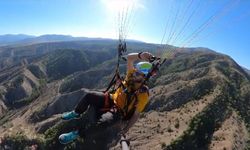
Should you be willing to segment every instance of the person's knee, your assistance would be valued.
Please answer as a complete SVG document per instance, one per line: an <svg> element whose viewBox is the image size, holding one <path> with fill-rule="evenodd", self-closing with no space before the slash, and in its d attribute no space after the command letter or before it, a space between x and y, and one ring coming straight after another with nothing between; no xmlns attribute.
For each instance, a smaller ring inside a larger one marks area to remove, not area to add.
<svg viewBox="0 0 250 150"><path fill-rule="evenodd" d="M88 101L92 99L93 98L93 94L91 93L87 93L84 97L85 100Z"/></svg>

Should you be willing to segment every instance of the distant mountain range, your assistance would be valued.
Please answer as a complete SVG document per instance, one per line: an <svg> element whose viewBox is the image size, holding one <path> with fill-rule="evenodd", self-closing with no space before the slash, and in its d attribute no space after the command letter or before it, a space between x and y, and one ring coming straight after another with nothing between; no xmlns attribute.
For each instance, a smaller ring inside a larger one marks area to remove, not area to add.
<svg viewBox="0 0 250 150"><path fill-rule="evenodd" d="M74 41L90 41L95 40L93 41L104 40L113 40L115 39L101 38L97 38L79 37L74 37L70 35L65 35L49 34L38 36L29 35L21 34L8 34L4 35L0 35L0 46L8 46L10 45L21 46L25 45L42 43L55 42ZM133 40L129 40L128 41L140 42L142 41Z"/></svg>
<svg viewBox="0 0 250 150"><path fill-rule="evenodd" d="M4 35L0 35L0 46L3 45L7 45L17 43L15 42L23 40L28 39L35 38L35 36L28 35L22 34L15 34L17 35L11 34L8 34Z"/></svg>

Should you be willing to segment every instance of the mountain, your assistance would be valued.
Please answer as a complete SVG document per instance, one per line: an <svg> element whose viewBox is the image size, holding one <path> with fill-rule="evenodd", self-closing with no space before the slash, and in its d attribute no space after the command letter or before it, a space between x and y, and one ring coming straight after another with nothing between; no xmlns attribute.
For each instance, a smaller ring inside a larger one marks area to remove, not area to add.
<svg viewBox="0 0 250 150"><path fill-rule="evenodd" d="M243 67L243 68L250 76L250 70L248 69Z"/></svg>
<svg viewBox="0 0 250 150"><path fill-rule="evenodd" d="M71 41L83 40L87 40L90 38L80 37L73 37L69 35L59 35L53 34L49 34L47 35L43 35L32 38L24 39L17 42L15 43L19 45L22 44L20 45L35 44L39 43L54 42Z"/></svg>
<svg viewBox="0 0 250 150"><path fill-rule="evenodd" d="M18 35L11 34L7 34L5 35L0 35L0 46L5 45L13 44L18 41L24 40L25 39L34 38L35 36L28 35L22 34L16 34Z"/></svg>
<svg viewBox="0 0 250 150"><path fill-rule="evenodd" d="M9 34L7 35L0 35L0 46L5 46L12 45L21 46L34 44L50 42L54 42L71 41L76 41L93 40L99 40L97 39L104 40L101 38L95 38L79 37L75 37L68 35L64 35L50 34L38 36L33 36L21 34L13 35L15 34Z"/></svg>
<svg viewBox="0 0 250 150"><path fill-rule="evenodd" d="M116 40L104 38L97 38L79 37L75 37L68 35L64 35L50 34L38 36L33 36L21 34L13 35L15 34L10 34L6 35L0 35L0 46L12 46L17 47L30 45L34 44L45 43L51 42L49 43L56 42L60 42L79 41L105 41L109 42L110 41L116 41ZM141 41L135 40L128 40L126 41L131 42L142 43Z"/></svg>
<svg viewBox="0 0 250 150"><path fill-rule="evenodd" d="M8 46L0 47L0 70L1 70L8 67L22 63L24 59L25 61L30 62L39 57L53 51L60 49L72 49L77 50L98 51L108 51L115 55L116 53L116 48L117 40L103 39L104 40L99 39L97 40L73 41L57 42L42 43L36 44L17 46ZM127 47L129 52L132 49L139 51L140 51L145 48L151 51L157 47L158 48L160 47L159 46L151 44L147 44L139 42L127 42L131 45ZM91 55L93 60L94 59L98 60L98 59L95 55Z"/></svg>
<svg viewBox="0 0 250 150"><path fill-rule="evenodd" d="M57 139L60 134L68 131L77 125L88 125L86 122L93 110L89 108L89 113L84 115L81 119L64 122L60 121L60 116L63 112L72 110L82 96L90 90L100 90L105 88L112 77L116 63L116 41L94 40L84 42L76 41L64 42L44 43L15 47L0 47L0 134L1 140L0 149L26 149L34 147L41 149L120 149L118 141L116 128L110 128L96 135L90 135L84 139L80 139L68 145L61 145ZM150 93L150 102L145 111L137 122L129 131L127 137L130 141L131 149L159 149L172 150L233 149L242 150L250 148L250 76L236 62L226 55L220 54L205 48L186 48L180 50L174 59L168 59L154 78L149 81ZM145 50L158 51L162 57L168 53L159 49L159 45L131 42L127 44L129 52L139 52ZM121 75L125 72L125 62L121 62Z"/></svg>

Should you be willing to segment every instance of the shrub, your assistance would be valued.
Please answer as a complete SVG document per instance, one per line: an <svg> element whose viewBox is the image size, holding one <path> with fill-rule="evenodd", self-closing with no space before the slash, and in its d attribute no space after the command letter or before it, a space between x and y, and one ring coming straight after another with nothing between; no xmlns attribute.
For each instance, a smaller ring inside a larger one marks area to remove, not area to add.
<svg viewBox="0 0 250 150"><path fill-rule="evenodd" d="M169 127L168 125L167 132L173 132L173 131L170 126Z"/></svg>
<svg viewBox="0 0 250 150"><path fill-rule="evenodd" d="M161 148L164 149L166 147L166 143L164 142L161 143Z"/></svg>
<svg viewBox="0 0 250 150"><path fill-rule="evenodd" d="M176 122L174 126L175 126L176 129L178 129L180 125L179 126L179 122L180 121Z"/></svg>

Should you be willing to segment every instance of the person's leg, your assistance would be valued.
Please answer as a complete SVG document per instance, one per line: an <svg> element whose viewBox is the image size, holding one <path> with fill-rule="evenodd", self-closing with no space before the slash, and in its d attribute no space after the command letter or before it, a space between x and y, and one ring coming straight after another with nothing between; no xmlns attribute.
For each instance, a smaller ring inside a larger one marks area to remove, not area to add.
<svg viewBox="0 0 250 150"><path fill-rule="evenodd" d="M105 99L105 94L102 92L93 91L88 93L81 99L81 100L75 108L75 110L74 111L79 114L81 114L86 111L89 105L90 105L96 108L101 108L103 107L105 102L104 103Z"/></svg>
<svg viewBox="0 0 250 150"><path fill-rule="evenodd" d="M107 113L102 114L100 118L97 122L97 123L89 125L87 128L79 126L79 128L75 129L75 130L68 133L61 134L59 137L59 139L60 143L65 144L69 143L73 141L79 137L91 139L95 138L98 135L104 135L101 133L104 133L108 128L110 129L112 128L112 133L115 132L116 132L120 129L119 127L122 121L118 114L114 114L110 112L105 112ZM117 126L119 129L116 129L112 127ZM107 139L112 137L107 137Z"/></svg>
<svg viewBox="0 0 250 150"><path fill-rule="evenodd" d="M80 114L81 114L86 111L89 105L93 106L96 110L97 110L103 107L105 103L105 94L102 92L94 92L94 91L86 94L81 100L76 107L74 111L69 112L62 115L62 119L67 120L73 119L79 116L80 118ZM74 128L74 131L67 133L61 134L59 137L59 139L60 143L65 144L69 143L73 141L79 137L79 133L83 132L81 131L83 130L81 126Z"/></svg>
<svg viewBox="0 0 250 150"><path fill-rule="evenodd" d="M99 134L101 133L109 127L111 127L115 125L120 123L121 122L121 118L120 118L119 114L109 112L105 112L107 113L102 114L98 121L96 121L98 122L92 125L87 128L81 128L79 131L79 135L84 138L84 137L88 137L89 136L93 137L97 134Z"/></svg>
<svg viewBox="0 0 250 150"><path fill-rule="evenodd" d="M105 94L103 92L91 91L93 92L89 92L84 96L83 97L73 111L65 113L62 115L62 119L65 120L69 120L77 118L79 118L82 113L86 111L89 105L93 106L95 108L102 108L104 105L105 98Z"/></svg>

